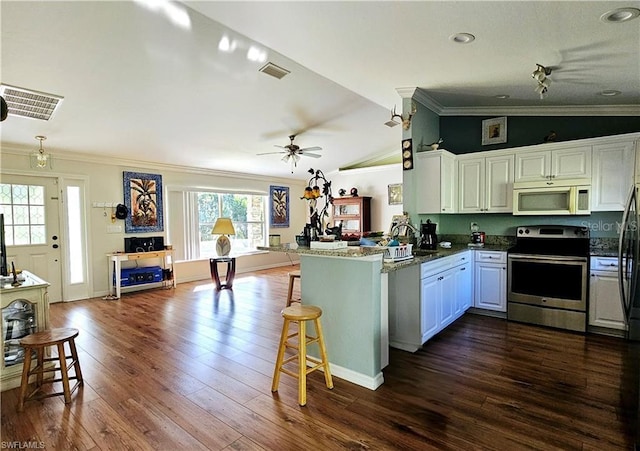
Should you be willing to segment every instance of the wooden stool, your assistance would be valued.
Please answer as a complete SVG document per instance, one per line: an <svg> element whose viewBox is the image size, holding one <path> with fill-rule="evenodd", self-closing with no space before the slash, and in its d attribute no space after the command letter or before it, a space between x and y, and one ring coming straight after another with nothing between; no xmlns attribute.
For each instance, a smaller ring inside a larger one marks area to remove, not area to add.
<svg viewBox="0 0 640 451"><path fill-rule="evenodd" d="M83 385L83 380L74 339L80 334L77 328L60 328L43 331L26 336L20 340L20 345L24 348L25 352L18 407L18 411L23 411L24 402L30 399L40 399L64 394L65 403L71 403L71 395L79 385ZM53 383L62 382L63 388L62 392L34 396L42 387L43 383ZM58 356L51 358L44 357L46 347L57 345ZM43 373L61 371L61 379L43 380ZM30 375L36 375L36 388L27 395ZM31 370L32 350L35 350L37 358L37 366ZM50 368L45 368L45 362L53 362L58 360L59 366L54 365ZM69 344L71 355L66 356L64 346L65 341ZM68 370L73 366L75 375L69 378ZM72 390L69 384L69 379L77 381ZM71 359L71 363L67 364L67 359Z"/></svg>
<svg viewBox="0 0 640 451"><path fill-rule="evenodd" d="M293 294L294 287L294 283L296 279L300 279L300 271L298 270L296 271L292 271L288 273L289 279L288 293L286 307L287 307L291 306Z"/></svg>
<svg viewBox="0 0 640 451"><path fill-rule="evenodd" d="M280 372L299 378L298 389L298 399L300 407L306 405L306 375L322 367L324 371L326 386L330 389L334 388L328 362L325 344L319 319L323 311L317 306L297 304L281 310L284 322L277 357L272 386L272 392L277 392L279 383ZM307 345L318 342L321 360L306 355ZM306 336L306 321L314 321L317 337ZM298 360L298 373L288 370L283 366L296 359ZM284 360L286 347L298 350L298 353ZM291 322L298 322L298 333L289 334L289 326ZM298 344L289 344L288 339L298 336ZM314 365L307 369L307 361L311 361Z"/></svg>

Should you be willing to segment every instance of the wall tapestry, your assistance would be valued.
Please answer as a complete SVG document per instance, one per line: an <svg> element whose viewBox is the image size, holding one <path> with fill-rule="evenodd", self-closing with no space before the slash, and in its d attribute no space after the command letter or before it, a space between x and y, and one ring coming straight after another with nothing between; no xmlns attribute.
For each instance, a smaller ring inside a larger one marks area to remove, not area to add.
<svg viewBox="0 0 640 451"><path fill-rule="evenodd" d="M163 213L162 190L162 182L161 175L132 172L123 171L125 204L129 210L129 214L125 220L125 233L151 232L156 232L163 231Z"/></svg>
<svg viewBox="0 0 640 451"><path fill-rule="evenodd" d="M289 227L289 187L277 186L270 186L271 211L270 226L274 228L283 227Z"/></svg>

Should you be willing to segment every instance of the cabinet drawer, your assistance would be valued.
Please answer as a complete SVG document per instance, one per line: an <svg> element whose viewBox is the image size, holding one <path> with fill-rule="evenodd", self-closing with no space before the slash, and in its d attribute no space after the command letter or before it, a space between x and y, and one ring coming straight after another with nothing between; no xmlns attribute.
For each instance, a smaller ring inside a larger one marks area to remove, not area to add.
<svg viewBox="0 0 640 451"><path fill-rule="evenodd" d="M164 256L164 253L160 252L144 252L146 253L132 254L128 256L128 260L148 259L153 258L158 258Z"/></svg>
<svg viewBox="0 0 640 451"><path fill-rule="evenodd" d="M475 250L475 262L481 262L502 263L502 264L506 263L507 259L507 253L500 251L485 251Z"/></svg>
<svg viewBox="0 0 640 451"><path fill-rule="evenodd" d="M610 257L591 257L590 268L593 271L604 271L617 272L619 267L618 258Z"/></svg>
<svg viewBox="0 0 640 451"><path fill-rule="evenodd" d="M447 270L452 266L452 256L447 256L436 260L431 262L421 263L421 278L423 279L437 274Z"/></svg>

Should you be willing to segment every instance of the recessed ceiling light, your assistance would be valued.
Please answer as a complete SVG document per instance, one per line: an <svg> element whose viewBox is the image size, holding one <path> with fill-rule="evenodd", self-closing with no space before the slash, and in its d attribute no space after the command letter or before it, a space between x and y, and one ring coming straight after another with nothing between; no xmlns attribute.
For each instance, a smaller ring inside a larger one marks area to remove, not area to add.
<svg viewBox="0 0 640 451"><path fill-rule="evenodd" d="M494 97L498 99L507 99L511 96L505 94L501 94L499 95L495 95Z"/></svg>
<svg viewBox="0 0 640 451"><path fill-rule="evenodd" d="M450 36L449 39L454 42L460 44L467 44L472 42L475 40L475 36L473 34L467 33L457 33L455 34Z"/></svg>
<svg viewBox="0 0 640 451"><path fill-rule="evenodd" d="M621 94L621 92L617 90L604 90L599 93L602 96L616 96L620 94Z"/></svg>
<svg viewBox="0 0 640 451"><path fill-rule="evenodd" d="M624 8L620 8L609 11L603 14L600 18L600 20L606 23L620 23L628 21L637 18L640 14L640 9L629 7Z"/></svg>

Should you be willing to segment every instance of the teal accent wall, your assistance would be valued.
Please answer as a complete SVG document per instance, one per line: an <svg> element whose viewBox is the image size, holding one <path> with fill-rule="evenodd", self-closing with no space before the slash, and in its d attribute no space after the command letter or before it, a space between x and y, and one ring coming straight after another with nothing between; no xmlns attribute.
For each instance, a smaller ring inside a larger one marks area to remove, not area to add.
<svg viewBox="0 0 640 451"><path fill-rule="evenodd" d="M622 217L622 212L594 212L589 216L565 216L559 215L553 216L549 215L543 216L515 216L511 214L452 214L430 215L418 215L419 221L425 222L429 219L437 224L437 234L462 235L470 234L470 223L474 222L478 224L480 230L489 235L516 236L516 227L526 225L554 224L582 226L589 227L591 238L618 238L620 225Z"/></svg>
<svg viewBox="0 0 640 451"><path fill-rule="evenodd" d="M507 116L507 143L482 146L482 121L494 117L470 116L444 116L439 118L439 132L444 141L441 147L455 154L459 154L539 144L543 143L545 138L553 129L557 134L557 142L637 132L640 132L640 117L598 116L577 117L563 116ZM420 125L414 120L412 126Z"/></svg>

